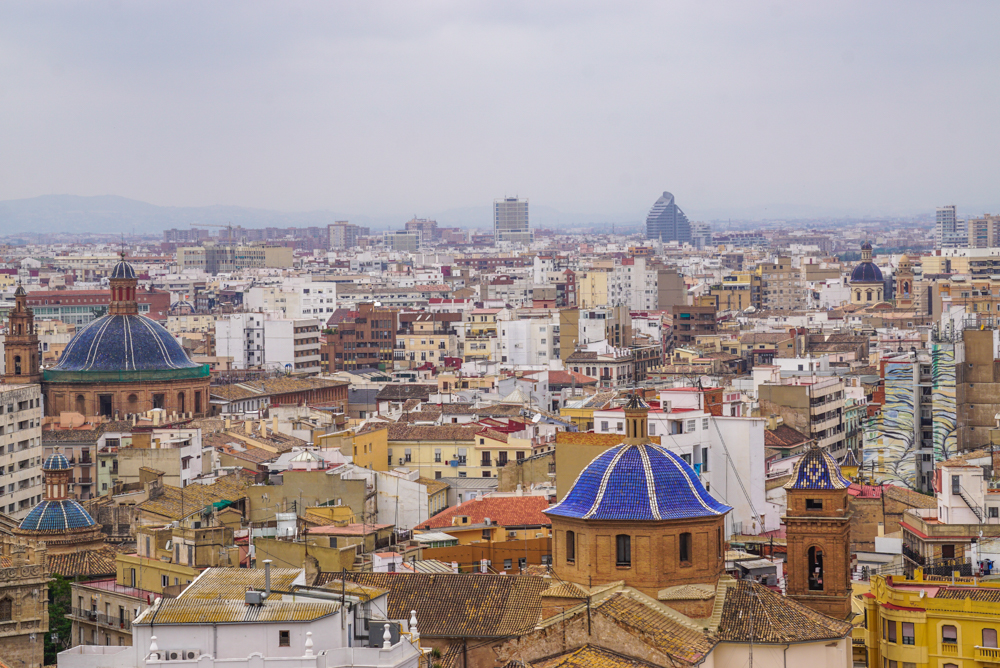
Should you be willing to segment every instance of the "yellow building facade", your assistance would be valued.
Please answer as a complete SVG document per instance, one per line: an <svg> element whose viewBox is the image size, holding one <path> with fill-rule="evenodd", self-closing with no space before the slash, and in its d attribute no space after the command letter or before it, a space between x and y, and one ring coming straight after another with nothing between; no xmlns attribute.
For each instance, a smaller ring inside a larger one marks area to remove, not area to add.
<svg viewBox="0 0 1000 668"><path fill-rule="evenodd" d="M873 576L870 593L863 596L865 623L864 641L868 657L867 666L888 668L968 668L1000 665L1000 651L997 641L1000 623L1000 582L978 582L973 578L923 575L922 569L917 569L911 579L900 576Z"/></svg>

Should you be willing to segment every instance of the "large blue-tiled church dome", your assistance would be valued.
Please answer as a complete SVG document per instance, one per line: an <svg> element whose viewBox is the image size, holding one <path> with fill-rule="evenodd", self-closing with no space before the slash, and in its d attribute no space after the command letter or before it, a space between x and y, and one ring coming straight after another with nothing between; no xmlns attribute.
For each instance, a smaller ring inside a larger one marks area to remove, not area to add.
<svg viewBox="0 0 1000 668"><path fill-rule="evenodd" d="M123 258L113 269L110 275L112 297L108 314L96 319L77 333L66 347L57 365L44 371L44 380L49 381L87 382L94 379L104 382L147 380L170 380L209 377L208 366L192 362L177 340L163 327L152 319L139 314L136 299L136 274L134 268Z"/></svg>
<svg viewBox="0 0 1000 668"><path fill-rule="evenodd" d="M609 520L673 520L725 515L733 508L715 500L700 482L696 473L684 460L661 446L648 442L639 444L621 444L606 451L593 460L581 473L573 487L563 500L547 510L547 514L580 519Z"/></svg>
<svg viewBox="0 0 1000 668"><path fill-rule="evenodd" d="M113 315L109 314L96 319L76 334L67 346L57 365L48 371L46 375L55 373L54 380L59 372L114 371L170 371L186 369L201 370L202 366L191 361L176 339L163 327L151 319L141 315Z"/></svg>

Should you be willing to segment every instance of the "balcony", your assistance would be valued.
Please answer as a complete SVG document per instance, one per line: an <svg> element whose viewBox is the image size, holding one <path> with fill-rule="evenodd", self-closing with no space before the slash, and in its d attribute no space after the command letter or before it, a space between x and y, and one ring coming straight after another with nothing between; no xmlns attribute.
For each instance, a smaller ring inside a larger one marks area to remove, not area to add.
<svg viewBox="0 0 1000 668"><path fill-rule="evenodd" d="M1000 664L1000 649L993 647L987 647L975 646L975 661L990 664Z"/></svg>
<svg viewBox="0 0 1000 668"><path fill-rule="evenodd" d="M906 558L918 565L923 566L925 563L925 558L918 553L911 547L905 544L902 547L903 554Z"/></svg>
<svg viewBox="0 0 1000 668"><path fill-rule="evenodd" d="M954 643L943 642L941 646L941 654L945 656L958 656L958 645Z"/></svg>

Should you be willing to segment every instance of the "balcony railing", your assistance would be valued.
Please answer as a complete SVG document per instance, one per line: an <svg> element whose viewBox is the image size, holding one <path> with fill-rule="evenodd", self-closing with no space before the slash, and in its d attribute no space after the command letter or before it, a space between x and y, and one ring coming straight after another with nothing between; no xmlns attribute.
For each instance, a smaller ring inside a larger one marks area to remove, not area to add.
<svg viewBox="0 0 1000 668"><path fill-rule="evenodd" d="M908 559L921 566L925 564L925 558L908 545L904 544L902 547L903 555Z"/></svg>
<svg viewBox="0 0 1000 668"><path fill-rule="evenodd" d="M987 647L975 646L975 658L976 662L994 663L1000 662L1000 649L993 647Z"/></svg>

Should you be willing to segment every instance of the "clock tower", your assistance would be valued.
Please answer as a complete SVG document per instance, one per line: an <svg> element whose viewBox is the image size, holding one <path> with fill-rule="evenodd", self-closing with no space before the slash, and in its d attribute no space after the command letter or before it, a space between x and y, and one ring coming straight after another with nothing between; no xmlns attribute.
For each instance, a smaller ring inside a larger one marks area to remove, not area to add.
<svg viewBox="0 0 1000 668"><path fill-rule="evenodd" d="M27 384L40 383L42 378L39 362L39 341L35 331L33 311L27 305L27 294L22 285L18 285L15 294L15 307L9 312L7 331L4 342L5 372L2 381L7 384Z"/></svg>

